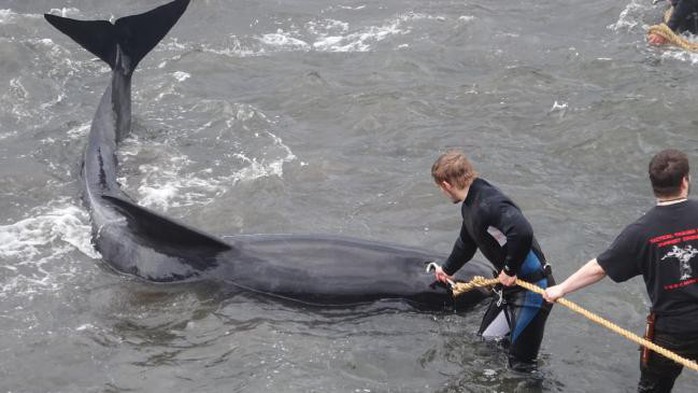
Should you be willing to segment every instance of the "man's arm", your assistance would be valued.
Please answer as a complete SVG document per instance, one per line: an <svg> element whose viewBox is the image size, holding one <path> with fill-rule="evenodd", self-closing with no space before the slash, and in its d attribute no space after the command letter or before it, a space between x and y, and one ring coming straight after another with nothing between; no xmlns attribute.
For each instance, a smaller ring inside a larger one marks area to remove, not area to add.
<svg viewBox="0 0 698 393"><path fill-rule="evenodd" d="M464 223L458 238L455 243L450 255L443 266L444 272L449 275L453 274L472 258L478 248L467 232L465 225Z"/></svg>
<svg viewBox="0 0 698 393"><path fill-rule="evenodd" d="M467 232L465 224L463 224L458 238L455 243L451 253L449 257L441 267L437 267L435 273L436 279L443 282L447 282L447 280L467 262L471 259L477 250L477 246L476 245Z"/></svg>
<svg viewBox="0 0 698 393"><path fill-rule="evenodd" d="M560 284L547 288L544 293L543 296L545 300L551 303L555 302L557 299L575 291L595 283L604 278L606 274L595 258L588 262L564 281Z"/></svg>

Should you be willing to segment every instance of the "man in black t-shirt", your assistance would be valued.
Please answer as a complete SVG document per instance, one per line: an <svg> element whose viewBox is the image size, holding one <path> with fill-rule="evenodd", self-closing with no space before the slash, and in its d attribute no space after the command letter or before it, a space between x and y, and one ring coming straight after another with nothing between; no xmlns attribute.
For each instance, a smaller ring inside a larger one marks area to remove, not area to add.
<svg viewBox="0 0 698 393"><path fill-rule="evenodd" d="M478 249L496 267L499 280L504 286L494 290L499 294L492 301L483 318L479 333L483 338L500 342L504 346L508 346L509 366L518 371L535 371L538 352L542 341L545 324L552 305L543 301L542 296L513 286L517 277L544 288L555 283L529 222L512 200L487 181L478 177L476 171L462 152L454 150L441 155L432 168L432 175L437 185L453 203L461 203L462 227L451 253L443 265L436 267L436 279L446 283L454 273L470 260Z"/></svg>
<svg viewBox="0 0 698 393"><path fill-rule="evenodd" d="M582 267L559 285L549 287L545 292L544 298L550 303L567 294L597 282L607 275L615 282L621 282L642 274L652 305L651 313L654 317L654 342L688 359L698 360L698 201L688 199L690 180L688 159L685 154L677 150L670 149L662 151L653 157L649 165L649 176L657 204L643 216L623 230L608 249ZM670 392L676 379L682 370L682 366L658 354L652 353L641 364L641 377L638 387L638 392Z"/></svg>

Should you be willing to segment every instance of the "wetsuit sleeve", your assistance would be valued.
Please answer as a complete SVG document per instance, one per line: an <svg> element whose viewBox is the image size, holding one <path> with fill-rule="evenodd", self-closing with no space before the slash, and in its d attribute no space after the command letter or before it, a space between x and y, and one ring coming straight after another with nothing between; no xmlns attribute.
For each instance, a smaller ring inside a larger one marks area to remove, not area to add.
<svg viewBox="0 0 698 393"><path fill-rule="evenodd" d="M468 233L465 224L463 224L459 236L454 245L452 252L442 267L445 273L449 275L453 275L457 271L467 262L471 259L477 250L477 246Z"/></svg>
<svg viewBox="0 0 698 393"><path fill-rule="evenodd" d="M696 33L697 26L691 26L691 23L698 23L694 18L694 13L698 11L698 0L679 0L673 3L674 9L671 15L670 19L667 23L668 26L672 31L679 32L686 30Z"/></svg>
<svg viewBox="0 0 698 393"><path fill-rule="evenodd" d="M533 231L531 225L518 208L510 203L504 202L499 205L497 210L491 216L491 226L487 231L491 233L497 230L506 237L506 254L503 269L506 274L510 276L516 275L531 249L533 238ZM500 241L495 234L494 236L496 240Z"/></svg>
<svg viewBox="0 0 698 393"><path fill-rule="evenodd" d="M632 227L628 227L615 239L611 246L597 257L597 261L608 276L615 282L622 282L641 274L641 268L640 261L644 252L643 247L643 241L639 239L636 232Z"/></svg>

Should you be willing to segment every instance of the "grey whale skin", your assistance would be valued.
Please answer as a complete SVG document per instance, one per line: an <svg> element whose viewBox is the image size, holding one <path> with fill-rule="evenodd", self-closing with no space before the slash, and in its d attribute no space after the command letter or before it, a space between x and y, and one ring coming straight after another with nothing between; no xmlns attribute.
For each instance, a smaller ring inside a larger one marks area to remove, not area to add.
<svg viewBox="0 0 698 393"><path fill-rule="evenodd" d="M247 290L309 305L322 306L349 306L385 299L401 299L420 309L468 308L490 295L485 291L476 290L459 297L455 303L448 289L433 282L433 275L425 272L426 262L443 260L445 256L414 248L337 236L247 235L219 238L182 224L137 204L121 190L117 180L117 145L131 129L131 77L138 63L168 32L188 7L189 0L176 0L144 13L121 18L112 23L105 21L83 21L45 14L48 22L109 65L112 69L111 82L102 96L91 126L81 168L82 198L90 214L95 248L100 252L105 263L118 272L156 283L211 281L227 287ZM459 279L468 280L475 275L490 276L493 269L480 261L471 261L462 270Z"/></svg>

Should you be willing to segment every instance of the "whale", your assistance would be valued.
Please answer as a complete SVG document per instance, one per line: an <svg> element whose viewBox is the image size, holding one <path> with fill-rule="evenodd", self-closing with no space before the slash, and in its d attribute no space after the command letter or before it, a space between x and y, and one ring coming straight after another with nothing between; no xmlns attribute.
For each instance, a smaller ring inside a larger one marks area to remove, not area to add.
<svg viewBox="0 0 698 393"><path fill-rule="evenodd" d="M446 256L421 248L357 238L331 235L267 234L216 236L142 206L122 190L118 181L117 146L131 131L131 81L138 64L166 35L187 9L190 0L174 0L144 13L121 17L112 22L105 20L78 20L45 13L46 21L107 64L111 70L111 79L102 95L91 123L79 172L82 200L89 213L92 231L92 243L105 265L117 273L150 283L164 285L176 283L210 282L233 291L246 291L313 307L347 307L387 300L396 300L421 310L468 309L491 295L487 290L475 290L455 299L449 287L434 280L434 275L424 270L428 263L444 260ZM490 276L493 270L489 264L473 259L454 278L465 282L475 276Z"/></svg>

